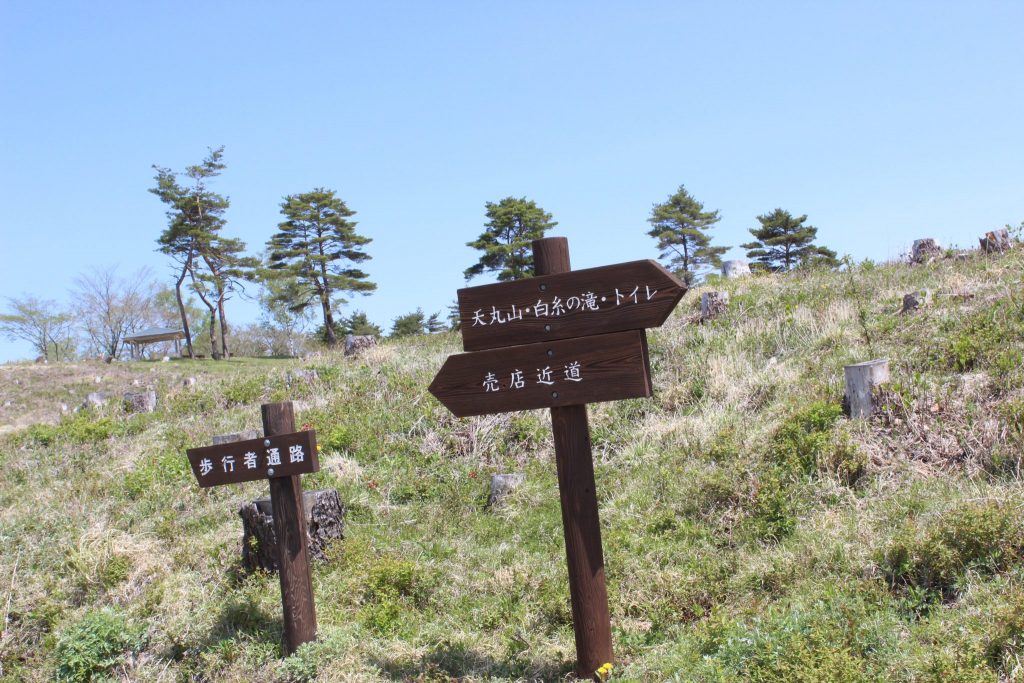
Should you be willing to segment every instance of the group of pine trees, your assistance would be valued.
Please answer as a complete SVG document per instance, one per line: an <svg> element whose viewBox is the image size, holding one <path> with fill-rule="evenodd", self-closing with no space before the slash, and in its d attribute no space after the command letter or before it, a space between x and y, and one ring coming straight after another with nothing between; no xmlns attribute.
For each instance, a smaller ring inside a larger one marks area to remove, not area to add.
<svg viewBox="0 0 1024 683"><path fill-rule="evenodd" d="M710 230L720 219L719 211L705 211L703 204L696 199L681 185L678 190L663 203L655 204L648 220L652 227L648 234L656 239L661 258L678 274L690 284L702 269L721 267L721 257L730 247L711 244ZM835 268L838 264L836 252L826 247L814 244L817 234L817 228L805 224L807 215L795 217L788 211L778 208L757 218L760 227L748 229L755 240L741 245L755 268L773 272L788 271L800 266L817 265Z"/></svg>
<svg viewBox="0 0 1024 683"><path fill-rule="evenodd" d="M331 190L322 187L285 197L280 205L283 218L276 233L267 241L264 259L244 255L245 243L222 234L230 201L207 185L224 170L223 147L211 151L201 164L187 167L182 174L157 166L153 193L167 205L168 224L157 240L161 252L171 257L176 265L175 296L189 356L195 358L186 288L197 295L205 309L212 358L230 357L225 302L251 281L262 285L261 303L275 321L286 327L317 309L323 322L317 334L332 347L343 334L381 334L381 330L359 310L344 318L335 314L347 294L370 294L377 286L359 266L372 257L363 250L372 240L356 232L355 213ZM485 204L486 223L480 236L466 245L483 252L476 263L463 272L467 281L486 272L502 282L533 276L532 241L541 238L558 223L531 199L511 197ZM730 247L712 244L710 231L720 220L719 210L709 211L682 186L664 202L653 205L648 221L663 262L689 284L705 270L721 267L721 257ZM784 272L804 265L838 266L835 251L816 244L817 228L805 224L806 214L797 217L780 208L757 217L759 227L749 229L755 240L742 245L755 268ZM437 313L428 317L419 309L394 320L391 336L436 332L446 327ZM448 319L457 326L457 314Z"/></svg>
<svg viewBox="0 0 1024 683"><path fill-rule="evenodd" d="M666 265L688 283L692 283L702 271L721 267L721 258L730 247L712 244L710 231L720 220L719 210L708 211L681 185L665 202L654 205L648 220L652 227L647 234L656 239L659 256ZM486 204L487 227L478 239L466 244L484 252L478 262L464 272L466 280L483 273L493 273L499 281L519 279L533 275L531 242L544 236L546 231L557 224L548 213L526 198L507 197L499 202ZM807 215L795 217L789 212L777 207L771 212L757 217L760 226L749 230L755 240L742 245L754 268L777 272L810 265L837 267L837 252L815 243L817 228L805 224Z"/></svg>
<svg viewBox="0 0 1024 683"><path fill-rule="evenodd" d="M183 174L189 181L179 183L179 174L156 165L156 186L149 190L167 205L168 224L158 239L159 250L172 258L178 266L175 291L189 357L195 357L183 287L186 283L208 309L211 357L229 358L228 327L224 304L234 292L242 290L245 282L259 282L266 289L262 301L275 320L283 321L318 306L323 318L322 334L328 345L335 346L340 332L380 333L363 314L355 313L348 319L336 320L334 310L345 302L344 293L369 293L377 288L357 265L371 258L363 249L372 240L355 232L354 214L334 192L321 187L309 192L286 196L280 206L284 220L278 224L278 231L267 242L265 259L241 255L247 246L239 239L222 236L229 199L207 188L208 181L220 174L224 168L222 147L211 151L201 164L187 167Z"/></svg>

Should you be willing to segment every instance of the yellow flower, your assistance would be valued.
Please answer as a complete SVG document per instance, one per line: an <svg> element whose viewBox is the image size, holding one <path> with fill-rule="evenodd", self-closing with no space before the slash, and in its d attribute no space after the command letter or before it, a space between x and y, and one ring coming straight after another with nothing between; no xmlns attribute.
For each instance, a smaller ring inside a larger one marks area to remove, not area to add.
<svg viewBox="0 0 1024 683"><path fill-rule="evenodd" d="M600 681L605 681L609 680L613 666L611 663L606 663L597 669L595 673Z"/></svg>

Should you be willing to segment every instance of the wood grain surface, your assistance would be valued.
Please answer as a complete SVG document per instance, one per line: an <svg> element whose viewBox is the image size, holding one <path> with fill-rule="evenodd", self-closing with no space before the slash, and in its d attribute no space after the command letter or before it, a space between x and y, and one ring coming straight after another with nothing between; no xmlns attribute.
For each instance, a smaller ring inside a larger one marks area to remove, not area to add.
<svg viewBox="0 0 1024 683"><path fill-rule="evenodd" d="M275 533L278 545L279 576L282 598L285 654L290 655L303 644L316 639L317 625L313 593L301 480L300 475L270 478L270 493ZM288 401L262 405L263 434L271 437L293 433L295 428L292 402Z"/></svg>
<svg viewBox="0 0 1024 683"><path fill-rule="evenodd" d="M276 477L283 477L319 471L316 436L314 429L308 431L269 435L263 438L232 442L203 447L188 449L187 454L191 468L201 488ZM302 448L302 461L291 462L290 449L297 446ZM280 465L270 465L271 449L277 449ZM254 454L255 458L246 458L247 454ZM270 468L275 472L269 475Z"/></svg>
<svg viewBox="0 0 1024 683"><path fill-rule="evenodd" d="M665 321L687 289L685 284L655 261L641 260L614 265L560 273L457 290L464 350L472 351L660 326Z"/></svg>
<svg viewBox="0 0 1024 683"><path fill-rule="evenodd" d="M642 329L624 332L451 355L446 361L429 387L430 392L458 417L579 404L651 396L651 385L646 337Z"/></svg>

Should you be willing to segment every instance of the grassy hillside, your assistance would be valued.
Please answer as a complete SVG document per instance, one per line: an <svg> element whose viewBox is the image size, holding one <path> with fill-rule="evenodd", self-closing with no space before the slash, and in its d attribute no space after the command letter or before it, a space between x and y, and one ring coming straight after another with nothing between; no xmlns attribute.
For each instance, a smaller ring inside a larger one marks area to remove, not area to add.
<svg viewBox="0 0 1024 683"><path fill-rule="evenodd" d="M116 679L138 681L468 681L564 678L571 670L574 651L560 517L548 418L544 411L457 420L425 392L445 356L461 349L455 333L385 344L354 360L328 354L308 361L248 361L0 368L4 430L0 443L0 615L7 618L0 644L0 681ZM1024 528L1021 521L1021 449L1024 444L1024 249L1004 256L950 258L925 266L863 264L843 273L796 273L712 284L732 294L728 315L702 326L696 322L700 290L689 293L666 326L649 334L656 397L590 407L619 681L1024 681ZM216 434L258 427L261 401L295 399L298 422L318 429L323 470L303 479L307 488L336 487L348 508L346 537L313 572L321 638L288 659L280 659L280 596L275 575L244 576L239 569L241 503L266 494L265 483L199 490L183 453ZM889 357L893 376L881 414L867 423L842 417L843 364ZM99 385L126 390L134 379L157 387L162 401L155 414L129 417L118 405L60 416L59 402L75 405ZM489 475L523 470L528 480L500 510L486 508ZM914 315L898 315L903 293L930 288L933 303ZM318 380L290 380L289 369L315 367Z"/></svg>

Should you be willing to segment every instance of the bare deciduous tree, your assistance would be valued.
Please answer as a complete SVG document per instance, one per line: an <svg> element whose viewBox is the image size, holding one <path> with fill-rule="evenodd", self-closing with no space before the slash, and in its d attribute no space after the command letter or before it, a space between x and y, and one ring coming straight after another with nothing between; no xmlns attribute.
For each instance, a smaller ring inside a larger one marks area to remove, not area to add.
<svg viewBox="0 0 1024 683"><path fill-rule="evenodd" d="M30 343L42 359L58 361L70 357L74 352L75 345L72 333L71 315L60 310L57 303L51 300L42 300L29 295L23 295L19 298L7 298L8 312L0 316L0 333L11 340L21 340Z"/></svg>
<svg viewBox="0 0 1024 683"><path fill-rule="evenodd" d="M90 352L103 355L108 361L117 358L123 348L124 338L146 326L152 318L152 310L156 289L150 269L144 268L125 278L118 277L116 267L96 268L89 273L80 275L74 280L76 287L73 294L76 323L87 338Z"/></svg>

